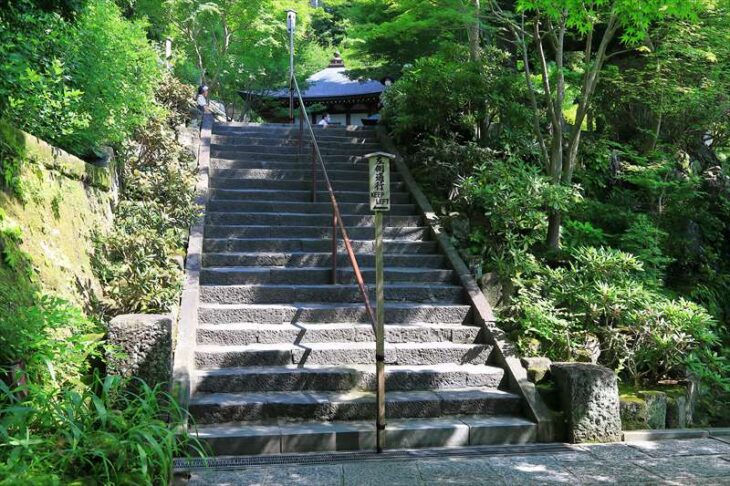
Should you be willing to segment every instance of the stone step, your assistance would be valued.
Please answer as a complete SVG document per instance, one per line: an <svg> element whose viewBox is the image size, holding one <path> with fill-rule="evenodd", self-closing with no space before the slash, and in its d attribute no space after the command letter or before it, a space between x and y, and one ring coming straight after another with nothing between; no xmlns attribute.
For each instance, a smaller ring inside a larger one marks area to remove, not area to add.
<svg viewBox="0 0 730 486"><path fill-rule="evenodd" d="M196 394L191 399L189 411L200 424L239 421L259 421L279 419L284 417L325 421L374 419L377 411L375 393L367 391L352 391L348 392L251 392ZM386 416L390 418L425 418L468 414L491 415L507 415L521 412L521 399L516 395L491 388L458 389L427 391L395 391L386 393L385 400Z"/></svg>
<svg viewBox="0 0 730 486"><path fill-rule="evenodd" d="M311 164L311 150L300 153L297 148L287 148L287 153L279 153L273 152L267 147L259 147L262 151L249 150L243 147L210 148L210 159L243 160L281 161L298 162L304 164ZM325 164L333 163L347 163L363 165L367 165L368 163L364 153L353 154L347 151L328 153L321 149L322 158Z"/></svg>
<svg viewBox="0 0 730 486"><path fill-rule="evenodd" d="M241 252L264 251L301 252L324 252L332 250L332 239L298 238L231 238L221 239L205 238L203 244L203 252ZM383 247L385 252L393 254L402 254L433 253L437 251L437 242L431 241L384 240ZM354 252L375 252L375 242L371 240L355 240L351 239L350 243ZM338 251L346 252L345 245L341 238L338 238Z"/></svg>
<svg viewBox="0 0 730 486"><path fill-rule="evenodd" d="M312 147L309 143L305 143L301 148L297 145L250 145L245 143L235 144L222 144L213 142L211 145L211 153L252 154L282 155L285 156L282 160L287 159L291 156L298 157L308 161L311 159ZM360 156L380 150L376 143L368 146L354 145L345 146L340 144L318 144L321 155L326 156L332 155L349 156Z"/></svg>
<svg viewBox="0 0 730 486"><path fill-rule="evenodd" d="M203 253L202 258L202 264L206 267L275 267L296 268L331 267L332 261L331 252L312 253L308 252L229 252L225 253ZM417 267L435 269L443 269L447 262L442 254L389 254L385 253L384 258L384 264L386 268L403 267ZM375 256L371 254L355 253L358 264L365 268L375 266ZM338 267L344 271L351 268L348 255L340 252L337 256Z"/></svg>
<svg viewBox="0 0 730 486"><path fill-rule="evenodd" d="M210 168L210 177L214 178L266 180L279 180L293 182L302 181L311 183L312 178L311 169L305 166L298 169L225 169L213 167ZM355 181L368 182L368 172L360 169L336 170L328 170L328 175L331 181ZM391 184L399 182L403 179L396 173L391 173Z"/></svg>
<svg viewBox="0 0 730 486"><path fill-rule="evenodd" d="M259 201L209 200L207 206L208 211L223 212L246 212L255 213L262 212L271 213L276 212L281 214L294 213L299 214L303 213L310 214L325 214L332 211L332 205L329 201L317 202ZM369 202L351 203L338 202L338 206L342 215L372 215ZM390 215L412 215L417 214L417 208L415 204L391 204Z"/></svg>
<svg viewBox="0 0 730 486"><path fill-rule="evenodd" d="M295 268L277 267L206 267L201 270L200 279L201 285L233 285L274 283L275 284L295 284L299 283L316 284L331 284L332 269L328 267ZM433 284L452 283L456 282L454 270L413 267L385 268L384 275L386 284L391 283L416 282L428 282ZM348 263L346 266L337 269L337 283L348 284L355 282L355 275ZM360 267L361 273L366 283L375 284L375 269L371 267Z"/></svg>
<svg viewBox="0 0 730 486"><path fill-rule="evenodd" d="M301 191L312 190L312 184L311 179L303 180L285 180L220 177L219 175L213 174L209 181L209 187L219 189L253 189L286 191L290 190ZM349 180L332 179L331 182L334 191L354 191L367 192L369 189L369 183L367 178L358 177L357 179ZM404 182L395 180L391 181L391 191L400 192L407 190ZM322 178L318 178L317 185L317 191L322 192L327 190L326 185Z"/></svg>
<svg viewBox="0 0 730 486"><path fill-rule="evenodd" d="M265 137L253 135L213 135L211 139L211 143L229 146L233 147L241 145L246 146L274 146L299 147L299 135L291 137L283 137L279 136L271 137ZM372 138L352 136L334 137L318 137L317 141L320 147L328 147L332 146L341 147L350 147L354 148L363 147L369 148L373 150L379 150L381 144ZM303 148L311 150L309 137L304 137L303 144Z"/></svg>
<svg viewBox="0 0 730 486"><path fill-rule="evenodd" d="M221 126L213 126L212 135L241 136L248 136L264 138L297 138L299 135L299 126L286 127L282 126ZM333 127L321 128L314 126L314 132L317 140L333 137L343 138L352 137L364 138L374 141L378 140L374 129L350 126L348 127ZM305 126L305 137L308 138L307 129Z"/></svg>
<svg viewBox="0 0 730 486"><path fill-rule="evenodd" d="M213 158L210 164L213 169L256 169L279 170L308 170L311 174L311 161L308 157L301 160L262 160L256 159L236 160ZM367 162L360 162L354 164L350 162L326 162L326 168L328 172L333 171L354 171L367 178L369 171L369 167ZM320 175L322 171L320 165L316 163L315 168ZM390 174L394 175L398 173L393 166Z"/></svg>
<svg viewBox="0 0 730 486"><path fill-rule="evenodd" d="M286 343L243 345L239 346L197 345L195 356L196 367L201 368L241 367L246 366L282 366L294 364L298 366L315 365L335 365L368 364L375 362L375 342L342 342L338 343L312 343L305 345ZM484 364L488 362L492 346L484 344L469 344L446 342L434 342L420 343L385 343L386 363L400 365L423 365L447 363L466 364Z"/></svg>
<svg viewBox="0 0 730 486"><path fill-rule="evenodd" d="M268 305L242 304L238 305L202 304L199 308L199 322L205 324L218 324L255 322L263 324L347 322L370 323L369 318L362 304L327 304L293 303L289 305ZM467 305L412 303L400 303L386 302L385 307L385 323L411 323L415 322L438 323L471 324L471 307Z"/></svg>
<svg viewBox="0 0 730 486"><path fill-rule="evenodd" d="M295 284L291 285L275 284L257 284L253 285L204 285L200 287L200 303L235 304L284 304L292 302L347 303L357 303L362 302L362 295L357 285L327 285ZM391 302L431 303L436 302L440 303L459 304L464 302L464 292L462 286L410 283L398 283L385 285L384 293L386 301ZM372 302L375 298L375 288L369 288L369 295Z"/></svg>
<svg viewBox="0 0 730 486"><path fill-rule="evenodd" d="M257 392L264 391L346 391L355 390L374 391L376 387L375 365L369 365L350 365L345 367L327 366L310 366L302 368L292 366L272 367L223 368L212 370L198 370L195 374L195 391L205 393ZM505 372L500 368L486 365L476 365L439 364L420 366L385 366L386 391L440 390L456 388L479 387L498 388Z"/></svg>
<svg viewBox="0 0 730 486"><path fill-rule="evenodd" d="M211 200L248 200L271 201L286 201L307 202L311 203L311 184L309 190L283 190L239 189L210 189L209 194ZM369 201L369 193L366 191L336 191L335 193L338 203L360 203ZM399 192L391 191L391 202L395 204L411 203L410 195L406 192ZM325 191L319 191L316 196L318 201L329 201L329 193Z"/></svg>
<svg viewBox="0 0 730 486"><path fill-rule="evenodd" d="M327 228L332 226L332 214L289 213L283 214L276 212L260 212L256 213L246 212L218 212L208 210L206 214L206 224L211 225L262 225L305 226L311 226ZM384 227L408 227L419 226L423 220L422 216L412 215L384 215L383 220ZM374 215L343 215L342 220L346 228L355 227L374 226Z"/></svg>
<svg viewBox="0 0 730 486"><path fill-rule="evenodd" d="M318 324L279 324L237 323L235 324L200 324L197 329L197 340L198 344L227 345L277 344L281 343L300 344L346 342L375 342L371 324L336 323ZM450 324L410 323L412 324L385 324L385 341L391 344L425 342L451 342L461 344L474 344L483 342L481 328L477 326Z"/></svg>
<svg viewBox="0 0 730 486"><path fill-rule="evenodd" d="M292 238L296 237L307 238L322 238L331 239L333 231L331 227L303 226L279 226L257 225L206 225L205 230L205 238ZM430 238L430 229L421 225L413 227L383 227L384 238L392 240L422 241ZM375 233L374 227L354 227L347 229L349 237L353 239L369 240L374 239ZM340 237L339 229L336 233Z"/></svg>
<svg viewBox="0 0 730 486"><path fill-rule="evenodd" d="M324 422L275 423L268 425L253 425L249 423L230 423L211 425L202 425L196 428L197 437L202 441L217 455L249 455L374 450L376 443L375 422L371 421ZM536 442L537 425L522 418L506 416L460 416L428 419L388 419L385 432L385 449L401 449L523 444Z"/></svg>

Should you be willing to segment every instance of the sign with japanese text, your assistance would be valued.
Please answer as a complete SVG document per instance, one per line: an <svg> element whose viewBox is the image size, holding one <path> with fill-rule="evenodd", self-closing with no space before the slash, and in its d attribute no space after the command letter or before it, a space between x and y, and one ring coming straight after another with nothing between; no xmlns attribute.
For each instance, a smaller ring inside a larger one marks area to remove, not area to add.
<svg viewBox="0 0 730 486"><path fill-rule="evenodd" d="M368 154L369 164L369 183L370 205L371 211L389 211L391 203L390 192L390 161L393 156L389 154L382 153Z"/></svg>

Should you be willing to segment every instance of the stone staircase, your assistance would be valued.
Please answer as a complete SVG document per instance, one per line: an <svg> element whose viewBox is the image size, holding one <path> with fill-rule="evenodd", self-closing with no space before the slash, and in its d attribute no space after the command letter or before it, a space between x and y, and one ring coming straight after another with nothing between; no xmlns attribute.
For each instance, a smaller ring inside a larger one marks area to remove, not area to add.
<svg viewBox="0 0 730 486"><path fill-rule="evenodd" d="M336 286L331 284L332 210L320 173L316 203L311 202L311 169L308 145L299 159L296 129L281 125L216 124L213 128L210 149L209 198L206 211L190 413L195 419L198 435L219 455L256 454L374 449L375 445L375 351L374 336L340 238ZM406 187L403 176L392 169L392 210L385 215L386 379L386 448L438 447L532 442L536 437L536 424L522 417L523 401L519 396L502 389L504 370L494 365L482 328L473 324L471 307L453 269L449 266ZM360 127L316 129L322 153L364 278L374 291L373 217L368 207L367 164L360 156L380 148L374 130Z"/></svg>

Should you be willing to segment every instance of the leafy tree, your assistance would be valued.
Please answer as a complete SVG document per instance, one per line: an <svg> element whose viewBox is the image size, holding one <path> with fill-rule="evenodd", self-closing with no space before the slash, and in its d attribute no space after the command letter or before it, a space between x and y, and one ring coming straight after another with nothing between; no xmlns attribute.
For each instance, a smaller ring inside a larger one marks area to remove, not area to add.
<svg viewBox="0 0 730 486"><path fill-rule="evenodd" d="M145 24L139 21L128 21L123 18L119 9L111 0L90 0L80 15L69 39L69 64L73 66L73 84L84 93L79 108L90 116L90 124L69 137L71 146L81 153L86 148L106 143L118 143L131 136L134 130L144 125L154 111L154 89L160 78L160 71L155 52L147 41Z"/></svg>
<svg viewBox="0 0 730 486"><path fill-rule="evenodd" d="M287 9L297 10L296 51L300 79L311 69L306 62L312 55L312 43L307 37L311 8L307 0L216 0L212 1L192 0L169 0L165 3L171 11L172 33L177 45L182 46L185 58L178 61L175 72L189 82L204 82L209 85L214 96L222 98L228 105L232 105L238 97L241 90L254 90L273 87L286 82L288 67L288 35L286 30L285 13Z"/></svg>
<svg viewBox="0 0 730 486"><path fill-rule="evenodd" d="M356 53L369 63L380 63L400 67L411 63L416 59L432 55L440 51L443 47L454 43L468 45L469 35L478 43L474 28L479 2L472 0L438 0L426 2L419 0L360 0L354 2L349 14L354 24L351 41L356 47Z"/></svg>
<svg viewBox="0 0 730 486"><path fill-rule="evenodd" d="M546 171L555 185L571 184L578 156L583 126L589 111L605 63L612 55L613 42L616 37L628 48L636 46L646 38L647 31L655 22L670 18L686 19L690 17L699 5L699 0L660 0L641 3L631 0L590 1L580 0L517 0L514 11L504 10L497 1L491 0L490 5L492 14L509 30L523 57L523 70L532 101L534 132L539 144ZM572 127L568 128L565 115L566 97L569 91L566 76L568 69L568 38L582 44L582 59L580 60L576 112ZM553 210L549 217L547 243L550 248L559 249L562 213ZM546 131L540 118L541 108L547 111ZM533 80L533 65L538 69L539 87Z"/></svg>

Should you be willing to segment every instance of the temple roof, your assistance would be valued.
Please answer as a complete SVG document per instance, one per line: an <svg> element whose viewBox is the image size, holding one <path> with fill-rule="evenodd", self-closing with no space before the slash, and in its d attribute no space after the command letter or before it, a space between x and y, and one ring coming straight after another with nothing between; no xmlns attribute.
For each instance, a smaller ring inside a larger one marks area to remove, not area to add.
<svg viewBox="0 0 730 486"><path fill-rule="evenodd" d="M363 80L352 80L345 73L346 69L343 62L338 53L336 53L328 67L316 73L308 78L301 95L306 102L343 101L357 102L369 98L378 98L385 87L381 82L369 79ZM262 96L279 99L289 99L289 91L286 87L282 89L265 92Z"/></svg>

